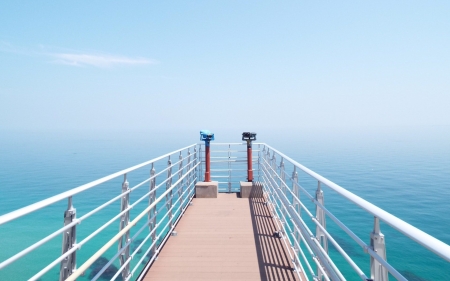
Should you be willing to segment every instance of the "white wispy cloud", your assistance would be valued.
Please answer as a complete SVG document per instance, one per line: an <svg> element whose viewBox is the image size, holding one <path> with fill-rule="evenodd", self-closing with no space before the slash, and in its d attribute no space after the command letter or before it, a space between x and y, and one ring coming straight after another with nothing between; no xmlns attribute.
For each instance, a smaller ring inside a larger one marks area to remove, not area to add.
<svg viewBox="0 0 450 281"><path fill-rule="evenodd" d="M137 65L153 64L157 63L153 60L142 58L134 58L119 56L104 55L90 54L66 53L57 53L50 55L56 58L55 62L58 63L76 66L85 66L106 67L110 67L116 65Z"/></svg>
<svg viewBox="0 0 450 281"><path fill-rule="evenodd" d="M103 68L124 65L141 65L156 64L158 61L142 57L131 57L116 55L96 53L82 52L77 51L45 46L41 45L36 49L32 49L15 46L8 42L0 41L0 52L14 53L15 54L28 56L50 58L49 62L73 66L89 66Z"/></svg>

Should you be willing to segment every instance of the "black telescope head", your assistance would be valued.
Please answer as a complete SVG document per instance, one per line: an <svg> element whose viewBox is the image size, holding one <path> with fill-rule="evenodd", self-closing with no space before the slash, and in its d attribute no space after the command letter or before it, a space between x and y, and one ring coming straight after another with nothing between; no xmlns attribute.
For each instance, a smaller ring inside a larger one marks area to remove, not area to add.
<svg viewBox="0 0 450 281"><path fill-rule="evenodd" d="M252 132L243 132L242 135L242 140L248 141L252 141L256 140L256 133Z"/></svg>

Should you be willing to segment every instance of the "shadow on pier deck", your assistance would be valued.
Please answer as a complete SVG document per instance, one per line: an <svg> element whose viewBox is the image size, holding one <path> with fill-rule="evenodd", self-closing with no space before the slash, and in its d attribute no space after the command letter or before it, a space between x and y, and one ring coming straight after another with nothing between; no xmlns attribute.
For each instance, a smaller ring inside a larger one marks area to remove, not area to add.
<svg viewBox="0 0 450 281"><path fill-rule="evenodd" d="M293 271L288 252L282 240L274 236L276 229L268 208L262 198L253 198L247 199L239 198L236 193L220 193L217 199L211 199L193 198L193 205L189 207L176 228L177 236L170 237L156 260L146 274L144 280L299 280L297 274ZM306 280L303 275L301 279Z"/></svg>

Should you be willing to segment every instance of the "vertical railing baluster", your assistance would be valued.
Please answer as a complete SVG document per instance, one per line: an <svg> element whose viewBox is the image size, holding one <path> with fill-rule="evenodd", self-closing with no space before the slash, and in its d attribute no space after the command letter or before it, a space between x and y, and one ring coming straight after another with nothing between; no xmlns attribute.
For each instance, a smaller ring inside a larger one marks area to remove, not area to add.
<svg viewBox="0 0 450 281"><path fill-rule="evenodd" d="M261 183L261 169L260 164L261 166L261 146L262 145L258 144L258 158L257 162L258 170L258 182Z"/></svg>
<svg viewBox="0 0 450 281"><path fill-rule="evenodd" d="M154 168L154 163L152 163L152 167L150 171L150 175L151 179L150 182L150 186L149 205L150 205L154 203L156 199L156 178L155 176L156 172ZM152 243L156 241L157 230L155 229L156 227L156 218L157 214L156 211L157 209L155 205L149 212L148 217L148 218L150 222L149 227L150 232L153 231L152 236L151 234L152 239ZM151 258L155 253L156 255L156 248L157 246L155 242L151 250Z"/></svg>
<svg viewBox="0 0 450 281"><path fill-rule="evenodd" d="M266 152L265 148L267 147L264 147L264 150L263 155L264 161L263 165L264 169L266 172L267 173L269 172L268 165L269 162L270 152L269 153L270 149L268 147ZM269 201L269 197L268 197L270 192L270 188L267 186L266 190L265 190L268 194L266 199L264 199L266 202L267 204ZM267 177L266 175L266 178L268 181Z"/></svg>
<svg viewBox="0 0 450 281"><path fill-rule="evenodd" d="M187 190L191 184L192 180L192 172L188 172L191 168L191 155L190 148L188 148L187 156L188 154L187 161L187 166L186 170L188 173L189 174L185 177L187 178L186 186ZM188 197L189 199L190 193L189 189L187 192Z"/></svg>
<svg viewBox="0 0 450 281"><path fill-rule="evenodd" d="M178 179L179 181L182 177L183 173L183 160L182 153L180 150L179 158L178 175ZM184 179L179 183L178 192L178 197L180 200L180 204L182 207L183 203L183 199L182 196L184 184L185 180Z"/></svg>
<svg viewBox="0 0 450 281"><path fill-rule="evenodd" d="M327 238L319 226L316 226L316 238L325 251L327 254L328 252L328 247ZM316 205L316 218L320 225L325 229L326 229L326 224L325 213L320 207ZM323 191L321 188L321 183L322 182L318 181L318 186L316 192L315 198L317 202L324 206L324 196ZM322 273L318 268L318 274L319 280L322 280Z"/></svg>
<svg viewBox="0 0 450 281"><path fill-rule="evenodd" d="M280 182L279 187L284 195L288 196L287 191L285 184L285 175L284 171L285 167L284 163L284 159L281 157L279 168L279 178L280 176L279 184ZM281 223L282 225L281 230L284 231L284 225L287 224L287 218L288 216L285 209L283 208L281 208L281 212L282 214L281 219L282 219Z"/></svg>
<svg viewBox="0 0 450 281"><path fill-rule="evenodd" d="M60 270L60 281L64 280L71 275L76 268L76 251L71 254L61 261ZM73 247L76 242L76 224L69 229L63 233L62 250L62 255L68 251ZM73 222L76 218L76 210L73 206L72 197L71 195L68 199L68 207L64 214L64 226L65 226Z"/></svg>
<svg viewBox="0 0 450 281"><path fill-rule="evenodd" d="M265 167L267 175L266 174L266 178L269 182L269 180L268 176L272 173L271 172L270 168L271 166L270 150L268 147L267 152L265 156ZM268 188L267 190L266 188L267 192L271 193L271 189Z"/></svg>
<svg viewBox="0 0 450 281"><path fill-rule="evenodd" d="M198 166L196 166L196 168L194 170L194 179L195 177L194 183L192 188L195 189L195 184L198 182L199 178ZM197 165L199 161L197 152L197 148L195 146L194 149L194 163L192 164Z"/></svg>
<svg viewBox="0 0 450 281"><path fill-rule="evenodd" d="M172 209L171 211L172 203L172 196L173 190L171 190L166 196L166 207L168 211L169 226L169 230L171 226L172 228ZM168 163L167 177L166 186L166 190L169 190L172 184L172 163L169 154Z"/></svg>
<svg viewBox="0 0 450 281"><path fill-rule="evenodd" d="M296 168L296 166L294 166L294 169L292 175L292 185L293 193L300 201L300 195L298 183L298 174ZM301 215L301 206L299 202L295 199L293 197L293 206L295 211L300 215Z"/></svg>
<svg viewBox="0 0 450 281"><path fill-rule="evenodd" d="M199 180L203 179L204 182L203 164L202 166L201 162L202 164L202 146L203 145L199 144L199 152L198 157L200 164L198 167L199 172ZM202 177L201 179L200 177L201 175Z"/></svg>
<svg viewBox="0 0 450 281"><path fill-rule="evenodd" d="M370 243L372 250L376 252L382 259L386 260L386 248L384 234L381 233L380 228L380 223L378 217L374 217L374 228L370 235ZM371 270L371 276L372 280L377 281L388 281L388 273L387 269L382 266L379 262L371 256L370 260Z"/></svg>
<svg viewBox="0 0 450 281"><path fill-rule="evenodd" d="M272 175L273 173L273 178L276 179L277 177L276 178L277 171L276 156L275 152L273 150L272 160L271 158L272 162L272 166L273 170Z"/></svg>
<svg viewBox="0 0 450 281"><path fill-rule="evenodd" d="M300 200L300 196L298 182L298 175L296 166L294 164L294 169L292 175L292 190L294 195ZM293 195L292 200L292 206L295 212L301 217L301 205ZM301 240L301 235L297 228L295 226L294 229L294 236L300 246ZM301 249L299 248L297 244L294 244L295 254L298 256Z"/></svg>
<svg viewBox="0 0 450 281"><path fill-rule="evenodd" d="M285 169L284 160L285 159L281 158L280 167L279 166L280 172L280 186L283 192L287 195L287 190L285 184L284 186L285 180Z"/></svg>
<svg viewBox="0 0 450 281"><path fill-rule="evenodd" d="M268 181L269 179L267 177L268 176L272 173L270 169L270 168L272 165L272 160L270 158L270 150L271 149L267 148L266 158L266 162L265 160L264 164L266 167L266 173L269 174L265 177L267 178ZM269 190L268 188L267 190Z"/></svg>
<svg viewBox="0 0 450 281"><path fill-rule="evenodd" d="M231 193L231 171L232 173L231 168L231 146L229 143L228 152L228 192Z"/></svg>
<svg viewBox="0 0 450 281"><path fill-rule="evenodd" d="M121 201L121 213L129 207L129 184L127 180L127 174L124 174L124 180L122 184L122 193L123 194ZM130 232L129 229L119 240L118 247L119 252L130 240ZM120 223L120 227L119 232L123 229L129 224L130 218L129 214L129 210L122 214ZM130 256L130 248L128 244L124 251L120 254L119 259L121 267L127 260ZM124 268L122 272L122 279L126 281L130 273L129 262Z"/></svg>

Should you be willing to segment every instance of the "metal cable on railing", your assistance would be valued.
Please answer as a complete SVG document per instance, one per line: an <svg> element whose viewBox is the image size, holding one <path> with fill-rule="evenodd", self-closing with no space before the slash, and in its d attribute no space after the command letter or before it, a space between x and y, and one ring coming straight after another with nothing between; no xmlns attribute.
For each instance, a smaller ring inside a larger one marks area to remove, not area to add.
<svg viewBox="0 0 450 281"><path fill-rule="evenodd" d="M300 210L291 212L291 222L295 227L297 218L299 225L308 230L307 237L311 237L316 245L309 245L320 260L318 264L319 275L324 277L337 269L334 265L332 270L328 268L322 272L321 266L331 265L327 249L322 247L319 237L325 241L329 240L362 280L368 280L367 277L351 258L341 247L327 230L325 226L325 214L330 218L368 253L371 259L371 279L376 280L387 280L387 271L398 280L407 280L395 268L386 261L384 241L384 235L380 233L379 220L382 220L423 246L447 260L450 255L450 246L423 232L348 191L299 164L290 158L269 146L264 144L262 162L263 180L265 184L265 190L272 193L276 198L272 199L282 216L284 211L295 209L294 205L298 204L304 210L316 226L316 235L313 235L301 218ZM367 245L329 211L323 205L323 192L320 187L322 183L329 187L370 213L374 216L374 229L371 235L371 245ZM315 198L309 194L296 180L296 169L301 170L318 181L318 187ZM299 195L294 191L298 188L316 205L316 216L312 214L300 200ZM287 161L295 167L292 177L285 171L283 161ZM276 165L275 155L281 156L280 167ZM287 179L293 183L291 189L287 183ZM290 197L294 203L288 202ZM269 150L273 155L271 160ZM341 275L338 280L343 280Z"/></svg>
<svg viewBox="0 0 450 281"><path fill-rule="evenodd" d="M63 253L28 280L37 280L57 265L61 264L60 280L66 280L76 269L76 260L75 253L86 243L103 231L120 218L124 223L121 229L130 229L132 225L123 219L129 216L129 211L141 204L144 199L155 197L156 193L163 193L148 206L154 206L164 199L169 200L160 209L168 207L164 217L156 216L156 210L152 217L148 209L149 219L131 238L127 238L124 244L120 245L117 253L96 275L97 279L113 263L116 258L121 257L126 253L126 258L120 260L120 269L118 274L122 274L124 280L135 273L140 263L136 264L131 272L128 268L130 262L137 252L129 253L130 243L138 237L146 227L151 227L150 232L138 246L138 250L142 248L145 242L152 238L152 244L149 250L156 245L158 240L171 234L164 232L174 227L169 221L162 229L158 229L162 224L156 224L156 219L163 220L173 211L173 219L178 220L194 193L194 186L198 178L196 172L200 163L197 156L197 145L192 145L164 155L81 186L4 215L0 216L0 225L11 221L68 198L69 202L65 213L64 226L35 243L0 263L0 270L15 262L53 239L64 232ZM73 205L73 196L93 188L120 176L124 176L124 181L122 185L122 193L105 202L89 211L81 217L75 218L76 211ZM119 200L122 200L122 209L105 223L78 242L76 240L75 227L85 220ZM150 165L152 166L149 177L130 188L127 179L127 174ZM157 173L154 171L155 163L168 158L172 155L177 155L178 159ZM148 183L150 183L150 190L137 198L133 203L129 203L129 194ZM156 184L156 179L162 176L167 173L167 177ZM173 189L177 190L175 194L165 197ZM173 185L170 181L175 177L179 178ZM159 192L162 186L166 186L166 192ZM174 173L168 173L171 169L176 169ZM143 256L140 262L146 257ZM69 236L71 240L66 240ZM153 255L158 254L154 251Z"/></svg>
<svg viewBox="0 0 450 281"><path fill-rule="evenodd" d="M336 259L342 259L363 280L387 281L389 273L398 280L406 280L399 271L386 261L384 236L380 231L380 220L392 227L444 259L450 262L450 246L403 221L303 166L265 143L254 143L255 149L246 156L245 143L211 143L210 178L220 183L219 192L239 192L239 183L252 173L262 185L263 197L277 229L277 234L285 248L291 264L297 275L308 273L313 280L347 280ZM175 227L195 195L195 184L203 179L204 144L194 144L102 178L1 216L0 225L4 224L66 199L68 203L64 213L64 226L16 253L0 263L0 270L12 264L63 233L62 254L55 257L28 280L37 280L60 264L60 280L74 280L81 275L106 252L112 257L89 278L98 281L116 261L119 265L110 280L115 280L121 276L123 280L142 280L143 274L150 266L169 237L175 233ZM370 243L366 243L324 205L324 186L330 188L374 217L374 226L370 236ZM74 202L73 196L123 176L123 180L114 195L77 218L76 207L84 202ZM370 274L366 274L333 233L332 228L327 227L327 218L360 246L370 259ZM84 245L119 220L120 224L118 231L77 269L77 253ZM120 207L100 225L80 239L77 235L80 224L110 206L117 206L120 200ZM298 172L304 172L318 184L314 194L309 192L298 181ZM130 173L146 167L150 168L145 178L137 180ZM130 203L130 195L148 184L149 190L141 191L137 199ZM312 201L315 212L306 208L305 201ZM329 242L338 254L330 256L328 250ZM132 217L130 211L139 208L139 214ZM117 241L119 246L112 254L110 250ZM139 183L131 187L129 179ZM253 167L247 165L247 157L251 160ZM137 256L142 250L143 256Z"/></svg>

